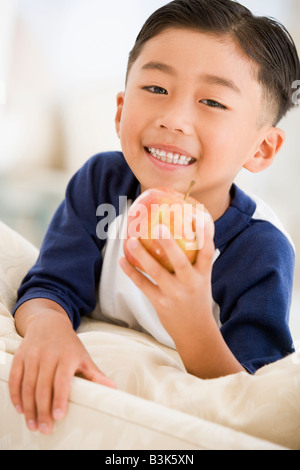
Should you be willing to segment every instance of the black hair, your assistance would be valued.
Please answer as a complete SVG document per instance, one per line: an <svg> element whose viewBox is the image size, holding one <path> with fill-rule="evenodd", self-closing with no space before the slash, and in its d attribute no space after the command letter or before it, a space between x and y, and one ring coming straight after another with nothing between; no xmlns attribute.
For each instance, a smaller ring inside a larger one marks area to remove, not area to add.
<svg viewBox="0 0 300 470"><path fill-rule="evenodd" d="M259 67L257 79L263 86L268 101L267 105L272 111L272 124L276 125L286 114L290 109L294 107L292 86L295 81L300 79L300 65L297 50L292 38L284 26L273 18L254 16L250 10L233 0L175 0L160 8L151 15L142 28L130 53L127 70L126 82L131 68L141 52L145 43L168 28L173 27L196 30L214 34L231 36L240 47L242 51L256 63Z"/></svg>

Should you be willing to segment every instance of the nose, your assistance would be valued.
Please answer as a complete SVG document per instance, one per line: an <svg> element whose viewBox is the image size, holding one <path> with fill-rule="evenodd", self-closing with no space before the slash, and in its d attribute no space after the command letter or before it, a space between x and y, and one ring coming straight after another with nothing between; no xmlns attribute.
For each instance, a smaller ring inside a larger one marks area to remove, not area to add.
<svg viewBox="0 0 300 470"><path fill-rule="evenodd" d="M188 100L175 100L175 99L163 105L162 106L159 117L157 120L157 124L159 128L187 135L191 135L193 131L193 112L191 104Z"/></svg>

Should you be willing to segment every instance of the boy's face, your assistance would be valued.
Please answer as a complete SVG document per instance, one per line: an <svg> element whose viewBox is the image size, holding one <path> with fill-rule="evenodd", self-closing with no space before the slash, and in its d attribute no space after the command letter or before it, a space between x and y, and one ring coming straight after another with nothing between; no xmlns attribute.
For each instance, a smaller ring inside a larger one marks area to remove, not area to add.
<svg viewBox="0 0 300 470"><path fill-rule="evenodd" d="M118 109L116 117L116 126L125 158L144 190L154 187L169 187L185 193L193 179L196 183L191 194L205 205L215 218L221 215L229 205L229 191L235 177L240 170L256 153L261 143L263 130L258 128L259 119L262 113L262 88L255 79L254 64L240 52L233 41L226 37L219 37L185 29L170 28L166 30L146 43L138 58L131 68L125 93L118 94ZM189 157L180 164L177 159L182 156Z"/></svg>

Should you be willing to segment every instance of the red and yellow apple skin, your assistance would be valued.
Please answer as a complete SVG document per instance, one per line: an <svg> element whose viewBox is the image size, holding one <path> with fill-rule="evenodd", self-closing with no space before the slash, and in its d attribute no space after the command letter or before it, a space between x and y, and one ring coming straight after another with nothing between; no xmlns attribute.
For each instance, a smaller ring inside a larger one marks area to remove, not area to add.
<svg viewBox="0 0 300 470"><path fill-rule="evenodd" d="M194 264L197 258L198 253L203 244L203 240L199 240L199 236L196 236L196 226L204 226L204 206L195 199L189 196L168 188L155 188L146 191L140 195L130 208L128 212L126 240L124 242L124 254L128 261L134 266L142 270L143 269L139 262L132 255L127 246L129 238L139 239L141 243L146 249L164 268L173 273L174 269L167 255L163 249L159 241L159 237L154 229L159 225L165 225L169 230L172 235L191 263Z"/></svg>

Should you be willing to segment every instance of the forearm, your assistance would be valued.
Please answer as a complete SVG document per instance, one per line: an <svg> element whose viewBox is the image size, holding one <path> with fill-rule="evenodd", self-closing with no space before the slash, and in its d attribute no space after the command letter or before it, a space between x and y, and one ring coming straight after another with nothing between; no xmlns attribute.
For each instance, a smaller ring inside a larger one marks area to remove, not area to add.
<svg viewBox="0 0 300 470"><path fill-rule="evenodd" d="M67 314L63 308L59 305L51 300L43 299L33 299L22 304L18 309L15 314L15 325L16 329L20 336L24 337L27 331L28 326L37 319L41 319L44 313L51 314L54 321L57 317L58 322L64 320L64 321L69 323L71 328L72 327L71 323Z"/></svg>
<svg viewBox="0 0 300 470"><path fill-rule="evenodd" d="M154 282L150 282L147 278L131 265L126 258L120 260L122 269L150 300L163 326L172 338L188 372L200 378L206 379L219 377L234 374L245 370L228 348L213 317L212 306L211 277L213 260L215 253L212 222L207 218L204 229L204 246L199 252L195 265L191 265L187 258L174 239L170 236L160 240L163 249L174 267L174 274L171 274L165 269L135 240L129 240L127 246L134 259L138 260L144 271L150 275ZM199 240L203 238L203 227L198 227Z"/></svg>
<svg viewBox="0 0 300 470"><path fill-rule="evenodd" d="M197 328L194 328L189 335L183 334L175 341L178 352L185 366L188 373L203 379L212 379L235 374L241 372L245 372L245 370L230 350L225 342L219 329L211 313Z"/></svg>

